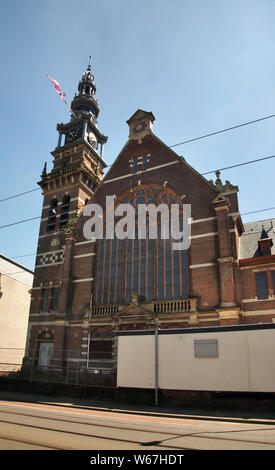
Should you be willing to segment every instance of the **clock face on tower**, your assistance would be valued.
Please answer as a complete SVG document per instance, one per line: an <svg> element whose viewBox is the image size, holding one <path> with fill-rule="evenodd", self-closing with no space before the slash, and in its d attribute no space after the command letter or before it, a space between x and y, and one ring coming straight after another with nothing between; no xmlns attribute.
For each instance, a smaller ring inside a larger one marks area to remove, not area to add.
<svg viewBox="0 0 275 470"><path fill-rule="evenodd" d="M87 139L90 144L90 146L91 144L93 148L96 148L97 144L97 139L93 132L89 132L88 135Z"/></svg>
<svg viewBox="0 0 275 470"><path fill-rule="evenodd" d="M77 129L70 131L66 136L66 142L72 142L76 140L80 137L80 130L78 129Z"/></svg>
<svg viewBox="0 0 275 470"><path fill-rule="evenodd" d="M142 123L138 123L134 128L134 130L133 128L135 134L142 131L146 129L146 123L144 122L140 122Z"/></svg>

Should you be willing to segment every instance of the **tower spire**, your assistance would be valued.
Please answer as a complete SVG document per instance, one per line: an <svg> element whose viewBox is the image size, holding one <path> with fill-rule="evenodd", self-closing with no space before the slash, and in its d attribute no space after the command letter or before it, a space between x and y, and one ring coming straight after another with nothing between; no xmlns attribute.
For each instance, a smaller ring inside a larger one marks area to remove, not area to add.
<svg viewBox="0 0 275 470"><path fill-rule="evenodd" d="M100 109L97 101L94 96L96 92L96 88L91 64L92 58L90 55L87 70L83 73L78 85L78 94L76 94L72 101L71 106L72 117L70 122L66 124L58 124L57 129L59 133L58 148L62 147L62 135L65 135L65 141L63 144L65 146L77 143L84 142L96 152L96 158L103 157L103 149L104 145L107 141L107 137L105 136L99 131L97 121ZM104 164L103 160L101 163Z"/></svg>
<svg viewBox="0 0 275 470"><path fill-rule="evenodd" d="M76 115L79 116L79 113L89 115L96 125L99 109L98 103L94 96L96 93L96 88L94 76L92 72L92 58L93 57L89 56L88 66L85 72L83 73L78 85L78 94L76 94L71 104L71 108Z"/></svg>

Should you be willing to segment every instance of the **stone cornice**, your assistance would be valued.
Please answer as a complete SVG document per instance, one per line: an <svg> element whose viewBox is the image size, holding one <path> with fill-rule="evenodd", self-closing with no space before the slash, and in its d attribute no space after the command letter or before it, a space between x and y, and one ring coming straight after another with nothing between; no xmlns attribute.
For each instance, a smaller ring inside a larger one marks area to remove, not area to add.
<svg viewBox="0 0 275 470"><path fill-rule="evenodd" d="M63 167L53 169L50 173L45 173L42 177L41 181L37 183L40 185L40 186L50 181L68 174L76 174L81 172L85 172L87 174L92 178L98 183L102 180L101 179L98 174L91 169L87 167L87 166L84 162L80 161L73 163L67 165Z"/></svg>
<svg viewBox="0 0 275 470"><path fill-rule="evenodd" d="M267 256L258 257L252 258L240 259L239 262L240 267L251 266L268 264L273 263L275 262L275 255L269 255Z"/></svg>

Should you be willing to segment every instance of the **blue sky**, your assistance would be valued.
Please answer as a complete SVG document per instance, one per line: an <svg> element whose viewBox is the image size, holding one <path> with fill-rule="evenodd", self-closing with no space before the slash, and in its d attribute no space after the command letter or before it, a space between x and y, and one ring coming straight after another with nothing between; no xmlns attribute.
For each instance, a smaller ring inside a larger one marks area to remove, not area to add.
<svg viewBox="0 0 275 470"><path fill-rule="evenodd" d="M275 113L275 0L111 0L13 0L2 3L0 36L1 52L1 152L0 199L35 188L45 161L51 166L51 152L57 144L56 123L69 121L69 112L46 77L47 72L57 80L70 101L77 90L78 81L87 67L90 54L97 87L96 97L100 104L99 129L109 137L104 154L107 164L112 163L128 138L127 119L139 108L152 111L155 117L154 133L169 146L191 138ZM226 166L275 154L274 136L275 118L175 148L195 169L202 173ZM239 186L239 201L241 213L275 206L274 185L275 158L266 161L222 172L221 177ZM36 252L39 220L0 229L0 252L10 258ZM40 215L42 202L41 191L0 203L1 225ZM242 217L244 222L275 217L275 210ZM35 256L28 256L16 260L33 269Z"/></svg>

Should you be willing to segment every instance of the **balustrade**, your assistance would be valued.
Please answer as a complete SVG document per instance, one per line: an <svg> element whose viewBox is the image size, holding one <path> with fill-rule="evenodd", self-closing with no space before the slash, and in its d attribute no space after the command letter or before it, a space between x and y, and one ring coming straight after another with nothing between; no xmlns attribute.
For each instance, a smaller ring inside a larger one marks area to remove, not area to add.
<svg viewBox="0 0 275 470"><path fill-rule="evenodd" d="M140 307L143 308L149 312L160 313L185 313L195 312L196 310L197 299L183 299L156 301L148 303L139 303ZM124 306L117 304L111 305L96 305L92 307L92 316L112 316L116 315L119 311L123 310Z"/></svg>

